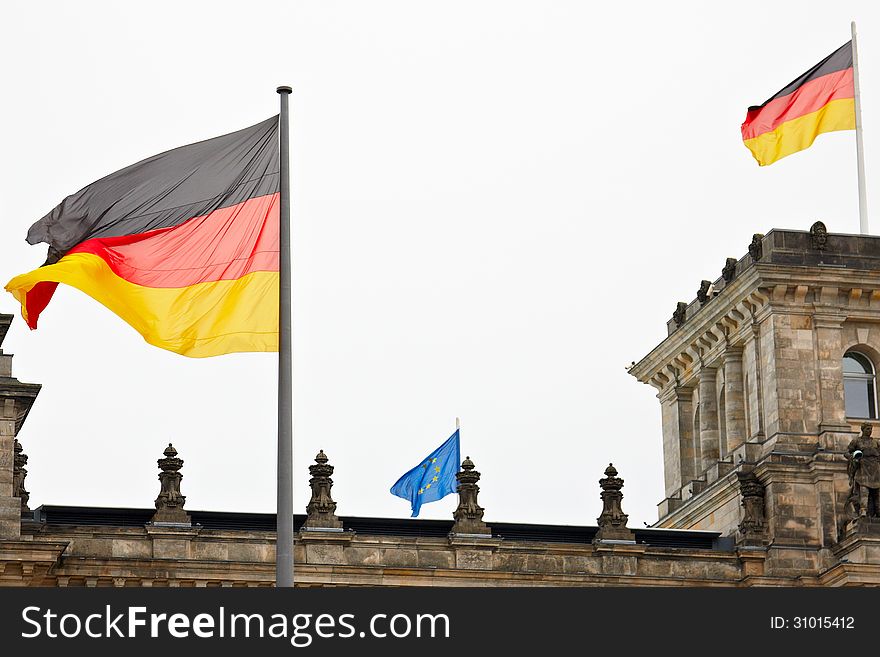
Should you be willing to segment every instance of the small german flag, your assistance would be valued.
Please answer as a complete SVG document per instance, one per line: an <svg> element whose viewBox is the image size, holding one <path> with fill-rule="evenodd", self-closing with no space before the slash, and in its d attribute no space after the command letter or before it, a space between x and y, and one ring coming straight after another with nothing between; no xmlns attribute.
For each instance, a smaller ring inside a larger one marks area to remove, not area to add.
<svg viewBox="0 0 880 657"><path fill-rule="evenodd" d="M808 148L819 134L834 131L855 129L854 81L853 72L853 49L850 41L790 83L760 106L750 107L741 129L744 143L762 167L796 152Z"/></svg>
<svg viewBox="0 0 880 657"><path fill-rule="evenodd" d="M26 239L30 244L49 243L49 257L42 267L12 279L5 287L21 304L24 320L33 330L60 282L75 287L106 306L137 330L148 343L190 357L204 357L234 352L278 350L279 264L279 150L277 115L249 128L156 155L102 178L67 198L30 228Z"/></svg>

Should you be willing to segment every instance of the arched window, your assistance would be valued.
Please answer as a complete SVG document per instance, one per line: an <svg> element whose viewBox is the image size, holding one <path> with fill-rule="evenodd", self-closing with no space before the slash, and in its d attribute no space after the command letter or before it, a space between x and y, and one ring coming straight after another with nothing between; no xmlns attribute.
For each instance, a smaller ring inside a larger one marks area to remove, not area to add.
<svg viewBox="0 0 880 657"><path fill-rule="evenodd" d="M875 375L874 367L870 360L862 354L854 351L848 351L843 358L843 370L846 417L877 419Z"/></svg>

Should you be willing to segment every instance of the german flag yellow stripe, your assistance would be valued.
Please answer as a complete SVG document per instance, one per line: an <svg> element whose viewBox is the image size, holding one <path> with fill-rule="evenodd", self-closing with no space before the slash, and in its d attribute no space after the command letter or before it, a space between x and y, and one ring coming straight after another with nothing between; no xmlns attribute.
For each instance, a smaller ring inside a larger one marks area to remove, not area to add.
<svg viewBox="0 0 880 657"><path fill-rule="evenodd" d="M827 132L855 129L854 98L844 98L831 101L818 110L783 123L776 128L744 142L760 165L765 166L798 151L808 148L819 134Z"/></svg>
<svg viewBox="0 0 880 657"><path fill-rule="evenodd" d="M137 285L117 276L103 259L91 253L72 253L55 263L16 277L5 286L26 309L28 292L39 283L48 282L62 283L75 287L104 305L138 331L148 343L190 357L207 357L233 352L278 350L278 319L279 273L271 271L256 271L237 279L206 282L178 288L156 288Z"/></svg>

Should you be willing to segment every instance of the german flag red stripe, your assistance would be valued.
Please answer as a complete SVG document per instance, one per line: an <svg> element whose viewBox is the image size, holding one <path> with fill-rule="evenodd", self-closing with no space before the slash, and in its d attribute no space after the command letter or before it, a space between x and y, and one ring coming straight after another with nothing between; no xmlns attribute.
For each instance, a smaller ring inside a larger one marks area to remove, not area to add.
<svg viewBox="0 0 880 657"><path fill-rule="evenodd" d="M852 44L849 42L843 46L796 79L759 106L749 108L746 119L741 128L743 140L761 166L768 165L788 155L810 146L819 133L855 128Z"/></svg>
<svg viewBox="0 0 880 657"><path fill-rule="evenodd" d="M785 122L817 111L832 100L854 98L853 69L847 68L809 81L789 95L774 99L761 107L750 111L742 130L743 139L750 139L775 129Z"/></svg>
<svg viewBox="0 0 880 657"><path fill-rule="evenodd" d="M199 357L241 351L276 351L278 343L279 245L278 140L276 116L253 127L159 154L107 176L66 199L30 229L27 240L49 242L49 257L45 266L12 279L5 287L20 301L25 320L33 329L60 282L77 288L99 301L135 328L150 343L188 356Z"/></svg>
<svg viewBox="0 0 880 657"><path fill-rule="evenodd" d="M161 229L142 234L88 240L73 248L69 253L89 253L102 258L116 275L132 283L153 288L182 287L206 282L237 279L256 271L279 271L279 194L252 199L214 212L209 215L194 218L176 227Z"/></svg>

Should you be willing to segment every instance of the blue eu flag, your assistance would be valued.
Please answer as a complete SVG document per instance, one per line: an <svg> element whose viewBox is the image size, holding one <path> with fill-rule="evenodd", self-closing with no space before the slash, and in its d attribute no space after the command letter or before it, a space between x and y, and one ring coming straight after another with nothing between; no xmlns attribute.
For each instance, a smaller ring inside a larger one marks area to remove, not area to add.
<svg viewBox="0 0 880 657"><path fill-rule="evenodd" d="M456 492L457 484L455 476L460 468L459 430L457 430L439 447L423 459L421 463L405 474L395 483L389 492L410 501L412 508L412 517L417 517L422 504L439 500L450 493Z"/></svg>

